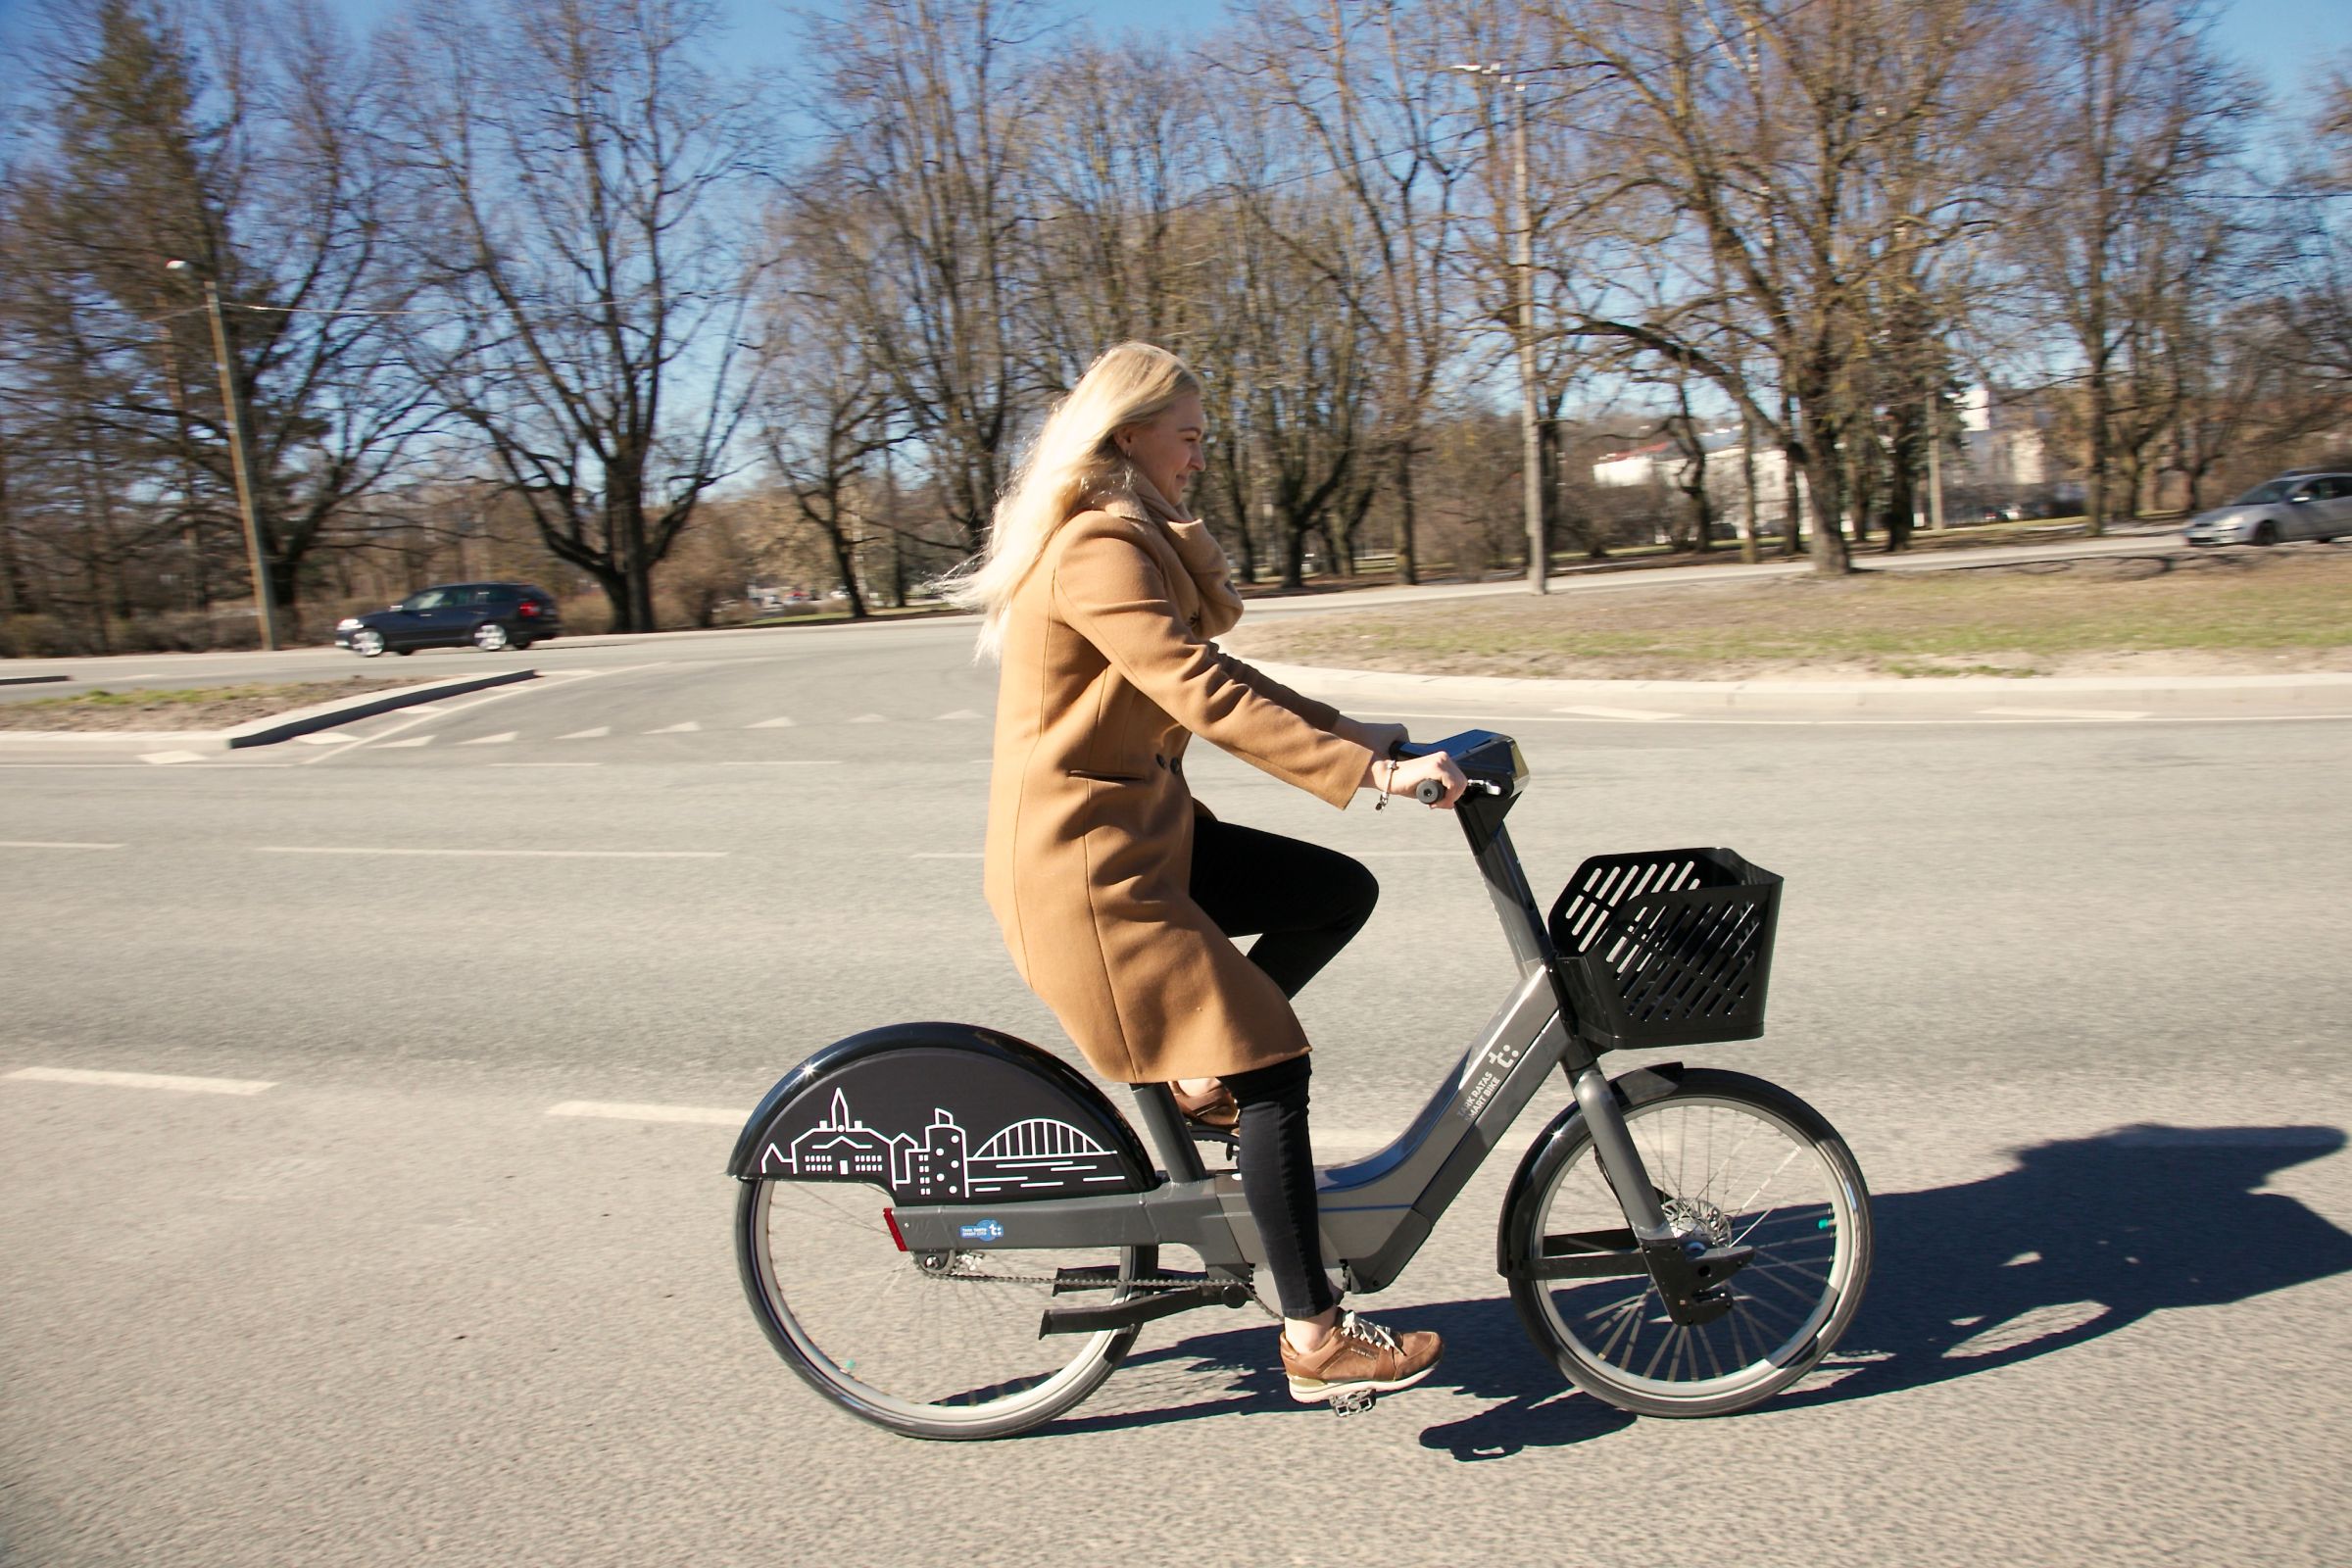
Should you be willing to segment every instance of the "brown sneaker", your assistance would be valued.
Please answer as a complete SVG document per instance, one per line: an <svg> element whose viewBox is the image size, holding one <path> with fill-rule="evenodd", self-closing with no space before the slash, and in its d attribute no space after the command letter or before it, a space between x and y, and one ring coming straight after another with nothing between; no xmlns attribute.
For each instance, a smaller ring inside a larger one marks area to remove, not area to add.
<svg viewBox="0 0 2352 1568"><path fill-rule="evenodd" d="M1443 1350L1441 1336L1431 1332L1408 1332L1400 1336L1348 1310L1342 1314L1329 1338L1314 1351L1299 1351L1284 1337L1281 1342L1281 1356L1294 1399L1314 1403L1359 1391L1369 1394L1395 1392L1420 1382L1433 1369Z"/></svg>
<svg viewBox="0 0 2352 1568"><path fill-rule="evenodd" d="M1168 1086L1185 1120L1221 1137L1230 1137L1238 1131L1240 1108L1231 1092L1220 1082L1214 1083L1209 1091L1190 1097L1172 1081Z"/></svg>

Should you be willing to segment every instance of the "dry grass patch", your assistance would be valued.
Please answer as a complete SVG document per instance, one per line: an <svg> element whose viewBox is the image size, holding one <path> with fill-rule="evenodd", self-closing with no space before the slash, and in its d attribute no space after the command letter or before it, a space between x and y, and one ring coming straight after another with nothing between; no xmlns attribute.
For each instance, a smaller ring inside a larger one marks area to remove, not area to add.
<svg viewBox="0 0 2352 1568"><path fill-rule="evenodd" d="M1433 673L1624 679L2267 672L2284 670L2352 670L2352 550L2317 546L2105 558L1906 573L1864 571L1839 580L1788 577L1744 582L1635 587L1322 614L1247 627L1235 647L1250 657L1331 666Z"/></svg>
<svg viewBox="0 0 2352 1568"><path fill-rule="evenodd" d="M332 682L266 683L198 688L146 688L113 691L101 689L82 694L0 703L0 730L62 731L196 731L220 729L324 703L417 685L418 681L353 677Z"/></svg>

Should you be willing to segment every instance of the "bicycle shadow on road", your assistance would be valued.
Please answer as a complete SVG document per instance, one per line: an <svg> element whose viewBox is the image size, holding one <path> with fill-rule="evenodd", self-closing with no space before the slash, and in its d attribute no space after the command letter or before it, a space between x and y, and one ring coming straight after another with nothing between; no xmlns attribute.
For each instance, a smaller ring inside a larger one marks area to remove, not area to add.
<svg viewBox="0 0 2352 1568"><path fill-rule="evenodd" d="M2017 1151L2017 1168L1974 1183L1874 1198L1879 1252L1861 1310L1826 1368L1774 1407L1822 1403L1894 1393L2016 1364L2098 1339L2167 1309L2229 1304L2352 1270L2352 1236L2290 1196L2258 1191L2278 1172L2344 1150L2345 1132L2320 1125L2194 1128L2142 1124Z"/></svg>
<svg viewBox="0 0 2352 1568"><path fill-rule="evenodd" d="M2277 1172L2343 1151L2346 1133L2324 1125L2190 1128L2141 1124L2018 1151L2016 1168L1973 1183L1874 1197L1878 1253L1860 1313L1830 1359L1793 1391L1758 1408L1783 1411L1890 1394L2005 1367L2083 1344L2168 1309L2230 1303L2352 1271L2352 1236L2290 1196L2259 1191ZM1472 1463L1589 1441L1628 1427L1636 1418L1567 1388L1559 1371L1528 1342L1506 1294L1400 1307L1386 1315L1400 1326L1435 1329L1446 1339L1446 1355L1429 1384L1392 1398L1414 1401L1416 1415L1448 1392L1496 1403L1422 1431L1420 1445ZM1259 1319L1244 1329L1196 1336L1129 1359L1129 1367L1158 1364L1223 1380L1214 1396L1171 1407L1054 1423L1053 1433L1140 1426L1279 1407L1297 1409L1273 1361L1272 1327Z"/></svg>

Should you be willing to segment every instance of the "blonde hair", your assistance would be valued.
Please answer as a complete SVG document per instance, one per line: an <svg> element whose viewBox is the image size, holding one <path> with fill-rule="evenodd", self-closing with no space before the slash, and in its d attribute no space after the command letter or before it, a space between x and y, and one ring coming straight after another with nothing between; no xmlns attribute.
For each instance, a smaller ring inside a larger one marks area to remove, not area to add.
<svg viewBox="0 0 2352 1568"><path fill-rule="evenodd" d="M991 657L1002 649L1004 616L1014 594L1057 529L1093 500L1135 495L1136 473L1115 443L1116 432L1153 419L1186 395L1201 395L1200 379L1178 356L1154 345L1130 341L1104 351L1050 414L995 509L989 542L982 556L939 583L948 602L983 612L975 657Z"/></svg>

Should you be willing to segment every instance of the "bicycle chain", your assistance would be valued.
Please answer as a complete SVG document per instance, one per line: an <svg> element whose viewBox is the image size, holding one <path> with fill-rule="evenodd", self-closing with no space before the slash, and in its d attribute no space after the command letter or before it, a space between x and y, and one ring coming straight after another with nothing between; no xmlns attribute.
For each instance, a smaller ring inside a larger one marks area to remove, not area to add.
<svg viewBox="0 0 2352 1568"><path fill-rule="evenodd" d="M930 1279L960 1282L1054 1286L1062 1283L1059 1276L1052 1276L958 1272L924 1269L918 1264L918 1272ZM1147 1290L1191 1290L1211 1282L1207 1278L1192 1277L1142 1278L1112 1282L1118 1286ZM1256 1294L1250 1280L1229 1279L1229 1283L1239 1285L1250 1292L1251 1302L1273 1317L1280 1317Z"/></svg>

